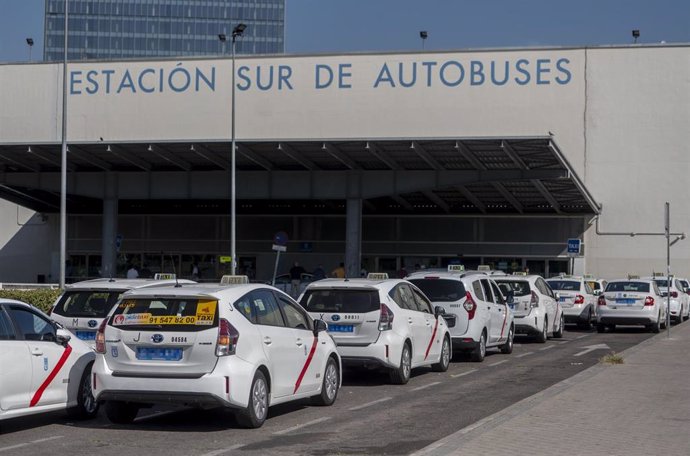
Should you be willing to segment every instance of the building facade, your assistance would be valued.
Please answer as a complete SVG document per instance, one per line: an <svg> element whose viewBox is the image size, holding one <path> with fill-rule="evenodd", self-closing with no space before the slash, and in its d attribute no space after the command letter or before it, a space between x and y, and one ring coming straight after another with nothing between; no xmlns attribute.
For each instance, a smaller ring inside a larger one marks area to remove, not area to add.
<svg viewBox="0 0 690 456"><path fill-rule="evenodd" d="M321 262L328 271L344 260L353 276L361 269L387 271L460 262L469 267L485 262L506 270L524 269L548 275L568 270L567 239L580 238L585 246L575 259L575 270L608 278L665 270L666 243L662 236L598 235L602 232L663 232L664 202L671 202L672 232L690 232L690 156L688 152L690 116L690 45L667 44L585 48L507 49L436 52L298 56L242 56L237 63L237 248L241 268L253 270L257 279L270 279L276 254L271 250L273 234L284 230L290 237L280 270L297 260L309 270ZM72 63L68 66L68 249L75 278L120 272L127 261L189 275L191 263L198 262L204 279L215 279L227 269L218 259L229 254L231 63L229 59L191 59ZM0 226L0 281L57 280L61 81L60 63L0 65L0 198L30 209L17 211L10 203ZM673 272L690 276L690 241L672 246Z"/></svg>
<svg viewBox="0 0 690 456"><path fill-rule="evenodd" d="M225 34L229 39L233 26L244 22L248 27L243 36L237 43L237 53L242 54L271 54L284 52L284 34L285 0L255 0L247 2L236 0L109 0L69 0L69 31L68 60L87 60L96 59L107 60L131 58L218 55L231 51L218 38L218 34ZM63 60L64 34L64 0L45 0L44 61L59 61Z"/></svg>

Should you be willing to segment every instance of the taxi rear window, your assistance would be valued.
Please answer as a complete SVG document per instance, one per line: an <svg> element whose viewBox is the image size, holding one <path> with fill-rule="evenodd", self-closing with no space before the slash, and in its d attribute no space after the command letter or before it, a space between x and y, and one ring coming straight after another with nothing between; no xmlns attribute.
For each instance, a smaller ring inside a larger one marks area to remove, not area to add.
<svg viewBox="0 0 690 456"><path fill-rule="evenodd" d="M340 289L328 289L320 290L316 289L307 291L299 302L308 312L334 312L357 313L366 313L380 310L380 301L378 291L374 290Z"/></svg>
<svg viewBox="0 0 690 456"><path fill-rule="evenodd" d="M466 297L466 291L462 282L458 280L432 279L413 279L409 281L417 286L428 298L431 302L455 302Z"/></svg>
<svg viewBox="0 0 690 456"><path fill-rule="evenodd" d="M650 284L645 282L614 282L608 284L604 292L635 292L650 293Z"/></svg>
<svg viewBox="0 0 690 456"><path fill-rule="evenodd" d="M581 284L577 281L557 280L550 280L546 283L548 283L550 287L554 290L569 291L580 291Z"/></svg>
<svg viewBox="0 0 690 456"><path fill-rule="evenodd" d="M218 304L216 300L193 298L174 298L168 299L154 298L123 299L117 306L108 324L122 330L150 330L154 329L176 331L200 331L218 326L218 316L217 312Z"/></svg>
<svg viewBox="0 0 690 456"><path fill-rule="evenodd" d="M58 302L53 311L56 314L67 317L98 318L105 318L110 310L115 304L121 295L122 291L68 291L64 293Z"/></svg>

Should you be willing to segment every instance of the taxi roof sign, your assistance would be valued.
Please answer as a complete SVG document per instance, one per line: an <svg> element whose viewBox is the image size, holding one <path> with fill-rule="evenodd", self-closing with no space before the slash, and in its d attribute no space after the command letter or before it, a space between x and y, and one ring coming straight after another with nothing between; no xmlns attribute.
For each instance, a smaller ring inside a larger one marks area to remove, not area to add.
<svg viewBox="0 0 690 456"><path fill-rule="evenodd" d="M526 276L528 275L527 272L523 271L517 271L512 273L514 274L512 275L517 276Z"/></svg>
<svg viewBox="0 0 690 456"><path fill-rule="evenodd" d="M463 272L466 270L465 269L464 265L458 264L449 264L448 267L448 272Z"/></svg>
<svg viewBox="0 0 690 456"><path fill-rule="evenodd" d="M370 280L388 280L389 278L388 274L386 273L368 273L367 275L367 279Z"/></svg>
<svg viewBox="0 0 690 456"><path fill-rule="evenodd" d="M170 273L156 273L154 276L154 280L176 280L176 274Z"/></svg>
<svg viewBox="0 0 690 456"><path fill-rule="evenodd" d="M488 265L480 265L477 267L477 271L486 272L491 271L491 267Z"/></svg>
<svg viewBox="0 0 690 456"><path fill-rule="evenodd" d="M627 274L628 280L639 279L640 279L640 276L636 274Z"/></svg>
<svg viewBox="0 0 690 456"><path fill-rule="evenodd" d="M220 282L221 285L228 285L247 284L249 283L249 279L247 275L223 275Z"/></svg>

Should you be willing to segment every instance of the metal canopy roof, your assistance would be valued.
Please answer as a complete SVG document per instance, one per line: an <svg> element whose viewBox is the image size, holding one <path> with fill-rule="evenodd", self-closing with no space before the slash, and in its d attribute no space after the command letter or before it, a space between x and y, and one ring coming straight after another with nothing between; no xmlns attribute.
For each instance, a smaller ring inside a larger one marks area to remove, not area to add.
<svg viewBox="0 0 690 456"><path fill-rule="evenodd" d="M413 171L431 171L435 173L437 186L414 190L414 184L396 185L393 193L382 195L364 192L366 212L440 213L585 215L599 213L599 207L558 148L552 137L506 138L499 138L383 140L238 142L237 171L276 173L292 171L315 173L322 177L346 173L374 177L381 172L390 172L397 179L409 179ZM177 171L197 173L230 169L229 142L164 142L163 143L69 144L68 167L70 172L87 173L110 171L121 173L145 171L151 173ZM55 212L60 197L53 191L21 185L9 177L16 173L59 173L60 144L50 145L0 145L0 197L46 212ZM71 195L70 202L75 208L88 206L88 198ZM464 176L460 184L448 184L445 175Z"/></svg>

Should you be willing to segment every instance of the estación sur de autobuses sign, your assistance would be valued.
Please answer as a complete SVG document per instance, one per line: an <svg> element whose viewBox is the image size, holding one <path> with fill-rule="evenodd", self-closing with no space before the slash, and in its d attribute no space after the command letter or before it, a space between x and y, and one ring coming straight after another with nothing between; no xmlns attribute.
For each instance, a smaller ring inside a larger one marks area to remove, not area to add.
<svg viewBox="0 0 690 456"><path fill-rule="evenodd" d="M570 59L564 57L552 58L540 58L445 60L421 59L417 61L384 61L373 71L367 68L368 75L357 75L352 63L314 63L306 67L302 65L257 63L237 65L236 89L240 91L291 91L303 88L319 90L345 90L358 88L358 84L367 84L369 89L387 88L391 89L455 87L464 86L512 86L567 85L574 79ZM140 68L119 65L108 68L108 64L100 64L98 69L71 70L69 77L69 93L74 96L165 93L214 92L219 81L215 65L198 65L197 61L179 62L173 67L149 64ZM297 74L298 70L307 74Z"/></svg>

